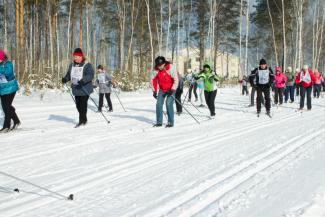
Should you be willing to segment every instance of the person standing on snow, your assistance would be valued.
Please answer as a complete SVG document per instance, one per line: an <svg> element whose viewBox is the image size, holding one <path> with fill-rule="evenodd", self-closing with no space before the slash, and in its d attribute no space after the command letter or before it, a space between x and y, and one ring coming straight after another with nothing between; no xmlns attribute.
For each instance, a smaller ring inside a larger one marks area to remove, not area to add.
<svg viewBox="0 0 325 217"><path fill-rule="evenodd" d="M83 125L86 125L87 121L87 110L88 100L90 95L93 91L93 86L92 81L94 77L94 72L93 67L90 63L86 63L86 59L81 49L76 47L73 54L73 63L71 63L66 74L62 79L62 81L64 84L71 80L72 93L75 97L76 107L79 113L79 122L75 126L75 129Z"/></svg>
<svg viewBox="0 0 325 217"><path fill-rule="evenodd" d="M177 74L179 82L178 86L176 90L175 96L176 102L175 101L176 106L176 110L178 115L180 115L182 112L182 106L181 101L182 103L181 96L183 92L183 89L184 83L183 79L179 72Z"/></svg>
<svg viewBox="0 0 325 217"><path fill-rule="evenodd" d="M215 116L215 100L217 93L217 84L216 82L220 81L220 77L213 71L211 65L207 63L206 62L203 66L203 72L198 75L196 79L203 80L204 84L204 90L205 100L207 105L209 109L211 118L214 118Z"/></svg>
<svg viewBox="0 0 325 217"><path fill-rule="evenodd" d="M110 96L111 96L112 89L112 85L114 88L116 85L116 83L113 77L108 74L104 69L102 65L100 65L97 67L98 75L97 73L96 85L95 87L99 86L99 99L98 112L100 112L102 111L103 103L103 99L105 95L109 109L109 113L113 111L113 108Z"/></svg>
<svg viewBox="0 0 325 217"><path fill-rule="evenodd" d="M313 86L313 92L314 98L319 98L322 86L322 81L323 83L324 79L318 70L319 69L315 69L314 76L315 74L315 82Z"/></svg>
<svg viewBox="0 0 325 217"><path fill-rule="evenodd" d="M304 65L303 68L300 73L298 73L296 78L295 83L300 85L300 106L299 110L303 110L304 107L305 97L307 94L307 109L310 110L311 110L312 106L312 102L311 95L313 84L315 80L315 78L314 74L311 69L309 69L308 65Z"/></svg>
<svg viewBox="0 0 325 217"><path fill-rule="evenodd" d="M295 82L296 96L299 96L300 94L300 88L301 84L300 83L296 84ZM298 68L297 67L295 77L296 79L299 74L300 74L301 70L302 69Z"/></svg>
<svg viewBox="0 0 325 217"><path fill-rule="evenodd" d="M248 90L248 84L247 86L248 82L248 79L246 75L244 75L242 79L243 80L238 81L241 83L242 87L242 95L245 95L246 93L246 97L249 93Z"/></svg>
<svg viewBox="0 0 325 217"><path fill-rule="evenodd" d="M199 99L199 103L200 103L199 107L204 107L203 97L204 91L204 81L201 79L196 81L198 89L199 89L199 93L198 95ZM194 77L196 78L200 75L198 74ZM205 72L200 72L203 73Z"/></svg>
<svg viewBox="0 0 325 217"><path fill-rule="evenodd" d="M156 74L152 80L153 92L153 98L157 99L156 106L156 123L153 127L161 127L163 122L163 105L166 97L166 106L167 110L168 122L165 128L174 127L174 110L173 105L175 97L175 93L179 83L178 78L176 71L171 69L171 63L167 61L163 56L158 56L155 60L155 65L154 70ZM159 94L158 91L158 85L159 87Z"/></svg>
<svg viewBox="0 0 325 217"><path fill-rule="evenodd" d="M256 88L257 96L256 104L257 108L257 114L259 115L261 111L261 107L263 95L264 95L266 111L267 115L271 116L270 115L271 104L270 97L270 89L272 84L274 80L274 75L272 69L268 67L265 59L261 59L260 62L259 67L253 70L249 78L250 78L250 84ZM253 82L255 81L256 83Z"/></svg>
<svg viewBox="0 0 325 217"><path fill-rule="evenodd" d="M285 103L287 103L290 95L290 103L293 103L294 101L294 96L295 88L294 83L295 79L295 75L293 74L292 67L288 67L286 72L285 75L287 78L285 93Z"/></svg>
<svg viewBox="0 0 325 217"><path fill-rule="evenodd" d="M282 74L281 67L277 65L276 70L274 77L274 80L275 96L274 102L276 106L279 102L279 105L282 105L283 103L283 97L285 85L287 81L287 78L283 72Z"/></svg>
<svg viewBox="0 0 325 217"><path fill-rule="evenodd" d="M193 91L195 98L195 102L198 101L197 88L197 84L195 80L195 74L191 71L193 70L189 69L187 70L188 74L186 76L186 80L188 81L189 85L188 102L192 101L191 100L192 95L192 91Z"/></svg>
<svg viewBox="0 0 325 217"><path fill-rule="evenodd" d="M15 95L19 88L17 80L16 80L12 62L8 60L7 56L3 50L0 50L0 93L1 103L4 114L4 120L2 129L0 129L1 134L2 133L9 132L10 130L14 130L18 128L18 127L21 123L15 111L15 109L12 105ZM13 120L14 125L11 128L11 120Z"/></svg>

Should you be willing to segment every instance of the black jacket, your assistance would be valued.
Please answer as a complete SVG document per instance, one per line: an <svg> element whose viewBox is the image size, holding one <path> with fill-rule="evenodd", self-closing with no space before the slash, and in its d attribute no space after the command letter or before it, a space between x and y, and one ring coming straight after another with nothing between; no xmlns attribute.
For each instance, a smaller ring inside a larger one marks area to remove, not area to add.
<svg viewBox="0 0 325 217"><path fill-rule="evenodd" d="M249 76L249 79L251 86L256 87L256 86L264 88L267 87L271 87L274 81L274 74L271 68L267 67L266 69L270 70L269 71L269 80L267 84L259 84L259 70L264 70L259 67L253 70Z"/></svg>

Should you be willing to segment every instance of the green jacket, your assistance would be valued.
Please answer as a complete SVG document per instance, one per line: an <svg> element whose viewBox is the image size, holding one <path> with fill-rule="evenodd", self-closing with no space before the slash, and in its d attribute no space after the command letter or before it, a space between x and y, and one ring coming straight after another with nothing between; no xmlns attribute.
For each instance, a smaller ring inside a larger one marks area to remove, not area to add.
<svg viewBox="0 0 325 217"><path fill-rule="evenodd" d="M197 78L203 80L204 84L204 90L208 92L211 92L215 90L216 82L219 81L220 81L220 77L214 72L211 69L207 72L203 71L198 74Z"/></svg>

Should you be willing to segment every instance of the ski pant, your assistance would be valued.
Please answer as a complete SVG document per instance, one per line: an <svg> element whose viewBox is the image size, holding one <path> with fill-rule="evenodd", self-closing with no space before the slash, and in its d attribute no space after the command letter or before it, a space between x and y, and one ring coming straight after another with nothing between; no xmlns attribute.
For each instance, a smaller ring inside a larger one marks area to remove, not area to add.
<svg viewBox="0 0 325 217"><path fill-rule="evenodd" d="M300 87L301 85L300 84L296 84L295 86L296 90L296 96L299 96L300 94Z"/></svg>
<svg viewBox="0 0 325 217"><path fill-rule="evenodd" d="M251 94L251 98L250 96L251 100L251 106L254 106L255 102L255 97L256 87L252 87ZM264 105L265 104L264 99L263 97L262 99L262 104Z"/></svg>
<svg viewBox="0 0 325 217"><path fill-rule="evenodd" d="M203 105L203 97L204 89L203 88L199 88L199 95L200 105Z"/></svg>
<svg viewBox="0 0 325 217"><path fill-rule="evenodd" d="M284 93L285 95L285 102L287 102L289 98L289 94L290 96L290 101L293 102L294 102L294 97L295 87L293 86L287 86Z"/></svg>
<svg viewBox="0 0 325 217"><path fill-rule="evenodd" d="M247 96L249 93L247 87L248 86L242 86L242 95L246 94Z"/></svg>
<svg viewBox="0 0 325 217"><path fill-rule="evenodd" d="M89 96L75 96L76 106L77 109L79 113L79 124L83 124L87 123L87 109Z"/></svg>
<svg viewBox="0 0 325 217"><path fill-rule="evenodd" d="M189 94L188 99L191 100L192 93L192 89L196 100L198 98L197 91L197 83L194 83L190 85L189 90Z"/></svg>
<svg viewBox="0 0 325 217"><path fill-rule="evenodd" d="M267 113L268 112L270 112L271 105L270 96L270 87L264 86L266 87L261 86L257 86L256 88L257 96L256 102L257 106L257 111L258 113L261 112L261 105L263 100L263 96L264 94L265 105Z"/></svg>
<svg viewBox="0 0 325 217"><path fill-rule="evenodd" d="M321 84L314 84L313 87L313 93L314 97L315 97L319 98L321 90Z"/></svg>
<svg viewBox="0 0 325 217"><path fill-rule="evenodd" d="M215 99L217 94L217 90L213 90L215 91L207 92L209 91L204 91L206 103L210 111L210 115L213 116L215 116Z"/></svg>
<svg viewBox="0 0 325 217"><path fill-rule="evenodd" d="M15 111L15 109L12 105L12 103L16 93L11 93L13 94L9 94L3 95L1 97L1 103L4 114L5 115L3 124L3 128L10 128L11 122L12 119L15 125L16 124L20 123L20 121Z"/></svg>
<svg viewBox="0 0 325 217"><path fill-rule="evenodd" d="M168 119L168 123L172 125L174 125L174 109L173 107L175 94L174 92L172 96L167 96L167 94L163 92L159 91L157 98L156 107L156 116L157 124L162 124L163 120L163 105L166 97L166 107Z"/></svg>
<svg viewBox="0 0 325 217"><path fill-rule="evenodd" d="M301 86L300 91L300 109L303 109L304 108L305 98L306 93L307 95L307 109L311 109L312 107L311 102L312 98L311 100L312 87L304 88L306 87Z"/></svg>
<svg viewBox="0 0 325 217"><path fill-rule="evenodd" d="M105 94L105 98L106 98L109 109L109 110L113 110L111 99L110 97L111 93L104 93L106 94L102 93L99 93L99 105L98 110L101 111L103 106L103 99Z"/></svg>
<svg viewBox="0 0 325 217"><path fill-rule="evenodd" d="M275 92L274 103L276 104L281 103L279 104L283 104L283 98L284 88L275 88Z"/></svg>
<svg viewBox="0 0 325 217"><path fill-rule="evenodd" d="M177 91L175 95L176 103L175 101L176 107L176 109L178 113L181 113L182 112L182 108L181 101L182 103L181 99L182 91Z"/></svg>

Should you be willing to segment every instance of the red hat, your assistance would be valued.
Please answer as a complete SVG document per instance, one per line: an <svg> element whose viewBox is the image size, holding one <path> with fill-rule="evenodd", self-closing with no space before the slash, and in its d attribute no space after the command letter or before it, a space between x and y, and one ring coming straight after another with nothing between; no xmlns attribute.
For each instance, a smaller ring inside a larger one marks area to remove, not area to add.
<svg viewBox="0 0 325 217"><path fill-rule="evenodd" d="M6 55L4 51L2 50L0 50L0 60L3 61L6 59Z"/></svg>
<svg viewBox="0 0 325 217"><path fill-rule="evenodd" d="M276 67L276 73L277 71L281 72L281 67L279 66Z"/></svg>
<svg viewBox="0 0 325 217"><path fill-rule="evenodd" d="M84 55L81 49L82 48L76 48L74 51L73 56L79 56L83 57Z"/></svg>

